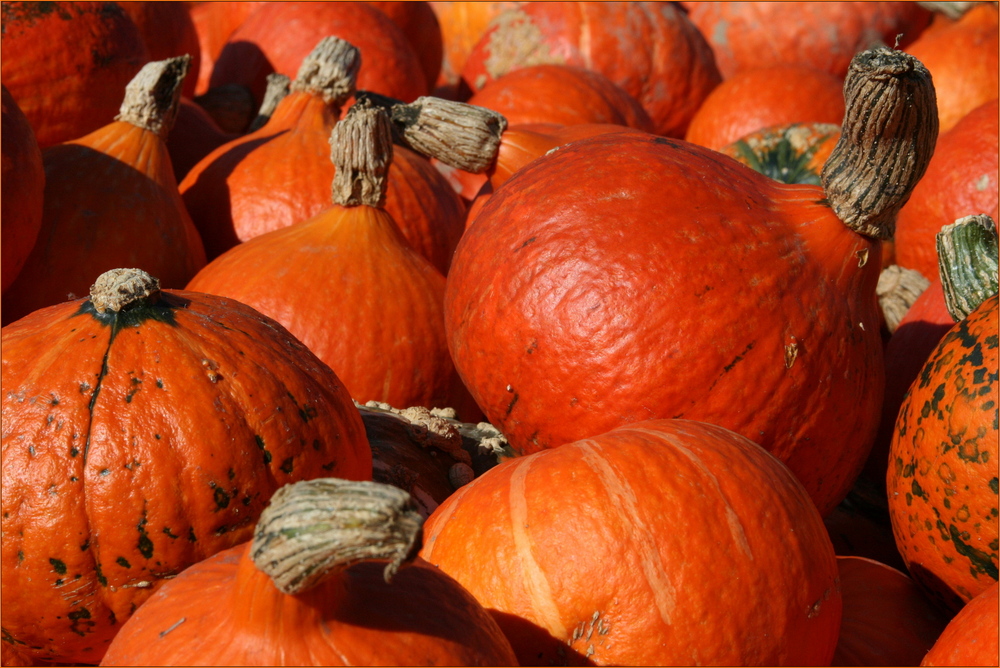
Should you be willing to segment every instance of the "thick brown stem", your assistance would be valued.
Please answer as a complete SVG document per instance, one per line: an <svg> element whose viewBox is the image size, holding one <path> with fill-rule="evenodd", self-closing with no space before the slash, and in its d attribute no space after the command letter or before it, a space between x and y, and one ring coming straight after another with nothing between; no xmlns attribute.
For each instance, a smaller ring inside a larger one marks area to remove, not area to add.
<svg viewBox="0 0 1000 668"><path fill-rule="evenodd" d="M895 265L891 265L883 270L880 274L876 290L880 307L882 311L887 328L890 333L895 332L899 323L916 300L929 287L929 281L919 271L902 267Z"/></svg>
<svg viewBox="0 0 1000 668"><path fill-rule="evenodd" d="M305 91L322 96L324 102L341 108L355 92L357 75L361 65L361 55L359 50L345 40L331 36L323 39L303 61L291 86L292 91Z"/></svg>
<svg viewBox="0 0 1000 668"><path fill-rule="evenodd" d="M164 60L147 63L127 85L124 99L115 120L124 121L153 132L165 139L175 122L179 107L182 84L190 66L191 58L189 54Z"/></svg>
<svg viewBox="0 0 1000 668"><path fill-rule="evenodd" d="M950 225L943 226L936 239L939 264L939 270L947 308L956 322L965 318L987 298L998 292L998 236L995 222L989 215L975 215L962 218Z"/></svg>
<svg viewBox="0 0 1000 668"><path fill-rule="evenodd" d="M839 218L851 229L868 236L883 239L891 238L894 234L896 215L909 198L913 188L925 172L936 142L938 131L935 91L930 74L920 61L903 52L880 46L860 53L854 57L844 83L845 113L840 140L822 170L822 180L827 199Z"/></svg>
<svg viewBox="0 0 1000 668"><path fill-rule="evenodd" d="M140 269L123 269L110 270L100 275L90 289L90 300L95 309L100 313L104 313L108 311L119 312L142 303L148 303L156 298L159 291L159 280Z"/></svg>
<svg viewBox="0 0 1000 668"><path fill-rule="evenodd" d="M388 583L401 566L415 558L421 546L423 520L414 508L409 494L395 487L369 481L351 481L334 478L326 478L298 482L279 488L258 521L250 547L251 558L258 568L269 575L276 586L287 595L307 591L328 577L362 561L389 560L383 575Z"/></svg>
<svg viewBox="0 0 1000 668"><path fill-rule="evenodd" d="M380 208L384 203L389 168L393 153L392 133L390 120L384 109L360 101L351 106L345 118L335 125L330 136L331 159L336 168L332 189L334 203L343 206L367 205Z"/></svg>

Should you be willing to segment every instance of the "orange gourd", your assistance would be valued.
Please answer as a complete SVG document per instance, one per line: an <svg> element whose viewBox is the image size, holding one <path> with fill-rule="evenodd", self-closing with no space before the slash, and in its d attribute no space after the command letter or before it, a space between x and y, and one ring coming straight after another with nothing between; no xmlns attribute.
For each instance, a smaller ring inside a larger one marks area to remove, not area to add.
<svg viewBox="0 0 1000 668"><path fill-rule="evenodd" d="M147 48L150 59L156 61L184 55L190 56L192 76L186 77L182 89L183 96L193 97L196 93L197 74L200 69L200 48L197 32L187 2L161 2L142 0L121 3L122 8L135 23Z"/></svg>
<svg viewBox="0 0 1000 668"><path fill-rule="evenodd" d="M368 0L367 4L371 5L389 17L407 38L413 48L426 78L428 91L432 90L436 84L442 67L444 46L442 32L436 15L429 2L422 0L390 0L386 1Z"/></svg>
<svg viewBox="0 0 1000 668"><path fill-rule="evenodd" d="M195 93L201 95L208 91L212 70L216 60L233 32L262 2L252 1L228 1L224 2L192 2L189 10L198 37L200 53L200 65L196 75L197 83Z"/></svg>
<svg viewBox="0 0 1000 668"><path fill-rule="evenodd" d="M128 86L118 119L88 135L44 150L45 182L43 220L36 245L3 301L3 317L6 324L35 310L86 294L94 276L116 267L134 266L157 275L165 287L180 288L206 263L202 243L179 195L165 140L176 117L181 85L190 61L186 56L147 64Z"/></svg>
<svg viewBox="0 0 1000 668"><path fill-rule="evenodd" d="M444 52L440 75L436 83L435 95L444 96L441 91L446 91L457 97L457 86L465 59L488 26L493 18L505 10L519 6L524 2L445 2L431 1L430 4L437 17L442 35Z"/></svg>
<svg viewBox="0 0 1000 668"><path fill-rule="evenodd" d="M181 183L188 172L209 153L220 146L236 139L238 135L223 131L209 114L201 106L182 95L179 104L178 112L173 131L167 136L167 145L176 182Z"/></svg>
<svg viewBox="0 0 1000 668"><path fill-rule="evenodd" d="M3 195L0 199L2 228L2 264L2 290L5 291L18 275L36 242L42 222L43 200L45 177L41 153L33 131L27 119L6 87L2 85L2 133L0 137L2 141L2 187Z"/></svg>
<svg viewBox="0 0 1000 668"><path fill-rule="evenodd" d="M995 583L986 590L966 604L951 621L922 661L921 666L993 666L1000 665L1000 650L997 633L1000 602L998 591L999 585Z"/></svg>
<svg viewBox="0 0 1000 668"><path fill-rule="evenodd" d="M3 604L0 616L5 638L41 661L97 664L124 621L163 584L192 564L250 538L254 523L273 492L285 483L331 475L360 480L371 478L371 454L357 409L334 373L277 323L235 300L190 292L160 289L157 280L138 270L120 269L100 275L87 297L37 311L2 329L2 552Z"/></svg>

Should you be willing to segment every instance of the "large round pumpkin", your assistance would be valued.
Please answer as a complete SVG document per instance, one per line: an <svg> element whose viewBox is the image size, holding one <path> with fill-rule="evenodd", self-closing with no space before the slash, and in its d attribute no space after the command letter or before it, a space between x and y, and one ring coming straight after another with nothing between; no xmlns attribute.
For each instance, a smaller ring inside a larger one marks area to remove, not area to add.
<svg viewBox="0 0 1000 668"><path fill-rule="evenodd" d="M0 201L2 208L2 242L0 246L2 250L2 279L0 286L4 292L18 275L36 242L42 223L45 176L41 152L29 122L6 87L2 85L2 136L2 150L2 188L4 195Z"/></svg>
<svg viewBox="0 0 1000 668"><path fill-rule="evenodd" d="M1000 645L997 632L1000 604L1000 585L995 583L962 608L950 622L929 652L924 656L921 666L991 666L1000 665Z"/></svg>
<svg viewBox="0 0 1000 668"><path fill-rule="evenodd" d="M800 483L781 463L750 441L720 427L686 420L654 420L622 427L597 436L502 463L466 485L442 503L427 520L422 557L459 581L492 611L524 665L825 665L833 654L842 609L834 553L820 517Z"/></svg>
<svg viewBox="0 0 1000 668"><path fill-rule="evenodd" d="M841 134L840 156L826 163L824 187L780 184L714 151L660 136L607 134L569 144L525 166L493 194L461 240L448 278L445 319L454 363L485 414L522 454L553 447L627 423L653 418L682 417L718 424L754 439L782 459L798 474L822 511L828 512L844 497L866 456L877 425L883 380L882 351L874 289L880 272L878 226L860 226L855 207L873 213L870 196L898 196L880 219L889 224L906 193L922 172L935 136L936 118L925 70L903 53L881 49L858 56L855 82L847 86L852 127ZM876 138L881 151L897 145L901 151L862 178L863 159L852 167L841 156L866 154L849 147L866 136ZM909 127L907 140L864 125L864 118L894 118L893 132ZM901 105L878 116L868 113L875 96L884 104L894 97ZM863 179L892 178L893 190ZM831 207L861 231L848 229ZM895 69L899 78L874 75Z"/></svg>
<svg viewBox="0 0 1000 668"><path fill-rule="evenodd" d="M190 565L249 538L255 522L273 492L286 482L331 475L360 480L371 478L371 454L358 412L337 376L276 322L233 300L191 292L158 289L158 282L141 271L117 270L101 276L88 297L39 310L2 329L2 559L4 636L41 660L97 664L122 623L163 583Z"/></svg>

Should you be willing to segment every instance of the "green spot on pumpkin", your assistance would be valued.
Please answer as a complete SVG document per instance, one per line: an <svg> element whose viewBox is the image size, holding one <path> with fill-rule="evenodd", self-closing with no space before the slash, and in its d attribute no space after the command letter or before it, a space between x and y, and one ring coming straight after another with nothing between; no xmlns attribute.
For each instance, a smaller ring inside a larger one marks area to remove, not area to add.
<svg viewBox="0 0 1000 668"><path fill-rule="evenodd" d="M131 568L130 564L126 558L120 555L116 560L116 564L117 563L124 568Z"/></svg>
<svg viewBox="0 0 1000 668"><path fill-rule="evenodd" d="M955 546L957 552L968 559L971 563L972 574L977 577L980 573L988 576L995 580L1000 579L1000 574L996 565L992 563L991 555L985 552L976 549L964 542L963 537L968 541L968 535L961 532L954 525L950 525L949 530L951 538Z"/></svg>
<svg viewBox="0 0 1000 668"><path fill-rule="evenodd" d="M281 463L280 470L289 475L293 472L293 457L288 457Z"/></svg>
<svg viewBox="0 0 1000 668"><path fill-rule="evenodd" d="M258 447L263 453L263 461L265 465L269 465L272 459L271 453L267 450L265 442L263 438L259 435L254 435L255 441Z"/></svg>
<svg viewBox="0 0 1000 668"><path fill-rule="evenodd" d="M165 534L169 537L173 539L176 539L180 537L172 533L171 529L168 527L164 527L163 532Z"/></svg>
<svg viewBox="0 0 1000 668"><path fill-rule="evenodd" d="M108 584L106 577L104 576L101 568L100 563L95 563L95 573L99 583L103 586L107 586Z"/></svg>
<svg viewBox="0 0 1000 668"><path fill-rule="evenodd" d="M149 537L145 528L147 523L146 510L144 506L142 518L137 526L139 537L137 547L140 553L147 559L153 558L154 545Z"/></svg>
<svg viewBox="0 0 1000 668"><path fill-rule="evenodd" d="M60 575L66 575L67 569L65 563L60 560L54 558L50 558L49 561L53 568L56 573Z"/></svg>
<svg viewBox="0 0 1000 668"><path fill-rule="evenodd" d="M927 495L926 493L919 484L915 478L911 484L911 490L913 495L918 497L926 501L927 499Z"/></svg>
<svg viewBox="0 0 1000 668"><path fill-rule="evenodd" d="M218 486L216 486L213 493L216 506L215 511L219 511L229 506L230 500L230 496L225 490Z"/></svg>
<svg viewBox="0 0 1000 668"><path fill-rule="evenodd" d="M998 477L993 477L988 483L989 487L994 494L1000 493L1000 480L998 480Z"/></svg>

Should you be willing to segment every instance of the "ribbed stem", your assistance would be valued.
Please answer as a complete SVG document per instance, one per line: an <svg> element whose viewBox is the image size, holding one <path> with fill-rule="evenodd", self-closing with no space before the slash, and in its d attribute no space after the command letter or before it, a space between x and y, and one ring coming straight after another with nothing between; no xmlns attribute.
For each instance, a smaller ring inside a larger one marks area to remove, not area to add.
<svg viewBox="0 0 1000 668"><path fill-rule="evenodd" d="M903 52L880 46L857 54L852 61L844 84L845 114L840 140L822 170L822 180L827 199L839 218L851 229L870 237L889 239L894 235L896 214L909 198L913 188L923 175L933 152L938 133L936 97L930 74L920 61Z"/></svg>
<svg viewBox="0 0 1000 668"><path fill-rule="evenodd" d="M270 119L278 105L290 92L291 78L279 73L272 73L267 76L267 85L261 105L257 115L248 128L247 132L253 132L264 126Z"/></svg>
<svg viewBox="0 0 1000 668"><path fill-rule="evenodd" d="M361 65L361 55L359 50L345 40L331 36L323 39L303 61L291 86L292 92L305 91L321 96L326 104L342 107L355 91L357 75Z"/></svg>
<svg viewBox="0 0 1000 668"><path fill-rule="evenodd" d="M963 320L985 300L998 292L998 236L995 223L989 215L974 215L962 218L950 225L943 226L936 239L940 275L947 308L956 322Z"/></svg>
<svg viewBox="0 0 1000 668"><path fill-rule="evenodd" d="M882 311L887 328L890 333L895 332L899 323L916 300L929 286L930 282L917 270L891 265L881 272L876 289L879 304Z"/></svg>
<svg viewBox="0 0 1000 668"><path fill-rule="evenodd" d="M147 63L126 86L125 97L115 120L124 121L153 132L165 139L175 122L178 113L182 84L190 66L191 58L188 54L178 57Z"/></svg>
<svg viewBox="0 0 1000 668"><path fill-rule="evenodd" d="M391 122L385 110L364 101L359 101L350 107L346 116L334 126L330 136L331 159L336 168L332 189L334 203L343 206L367 205L381 208L384 204L389 168L393 154Z"/></svg>
<svg viewBox="0 0 1000 668"><path fill-rule="evenodd" d="M126 309L155 300L159 292L159 280L140 269L128 268L110 270L100 275L90 289L90 300L95 309L100 313L104 313L108 311L119 312Z"/></svg>
<svg viewBox="0 0 1000 668"><path fill-rule="evenodd" d="M269 505L260 516L250 548L250 555L256 566L271 577L277 588L288 595L304 592L352 565L364 561L389 560L383 575L388 583L401 566L415 558L421 546L423 521L407 492L393 486L367 481L351 481L334 478L326 478L297 482L280 488L272 497Z"/></svg>

